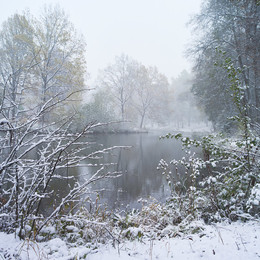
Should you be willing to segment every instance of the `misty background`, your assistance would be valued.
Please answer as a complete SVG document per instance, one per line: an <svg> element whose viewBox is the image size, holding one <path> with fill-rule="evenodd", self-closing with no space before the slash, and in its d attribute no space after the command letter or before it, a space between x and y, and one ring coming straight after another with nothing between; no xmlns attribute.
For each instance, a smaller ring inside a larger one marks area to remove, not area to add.
<svg viewBox="0 0 260 260"><path fill-rule="evenodd" d="M87 123L93 122L128 121L124 124L114 125L106 128L116 129L121 128L150 128L167 127L171 129L204 128L210 128L202 108L196 104L191 90L193 77L191 71L191 62L185 56L185 52L192 35L191 31L187 24L191 18L199 9L201 1L187 1L190 3L175 1L120 1L115 0L111 1L56 1L10 1L5 4L5 9L1 16L0 22L2 23L16 12L20 14L26 13L38 17L42 16L46 8L51 5L53 9L57 8L64 11L64 16L73 26L79 37L83 37L85 44L82 53L85 66L83 77L84 82L81 88L91 89L78 97L78 102L65 111L72 110L76 113L77 123L72 128L78 131ZM125 73L129 75L122 75L118 79L118 73ZM115 86L115 79L120 86ZM120 93L120 87L125 93ZM115 74L112 79L110 73ZM123 84L122 81L129 81Z"/></svg>
<svg viewBox="0 0 260 260"><path fill-rule="evenodd" d="M242 212L254 214L255 206L259 216L259 201L255 202L255 195L259 193L260 74L259 27L260 21L259 0L252 0L154 1L121 0L73 1L15 1L9 0L1 10L0 49L0 228L8 232L17 231L21 239L26 237L26 225L30 226L27 235L36 237L47 224L67 213L75 219L78 215L72 215L79 205L88 206L87 215L94 205L97 209L98 200L110 203L113 208L136 203L140 199L151 196L164 201L169 194L178 198L177 204L169 204L170 208L178 211L176 223L196 214L206 213L205 219L238 219ZM43 209L47 217L38 221ZM213 129L216 133L200 137ZM182 157L182 145L188 149ZM202 202L201 206L195 206L196 200ZM159 135L166 135L164 139L159 139Z"/></svg>

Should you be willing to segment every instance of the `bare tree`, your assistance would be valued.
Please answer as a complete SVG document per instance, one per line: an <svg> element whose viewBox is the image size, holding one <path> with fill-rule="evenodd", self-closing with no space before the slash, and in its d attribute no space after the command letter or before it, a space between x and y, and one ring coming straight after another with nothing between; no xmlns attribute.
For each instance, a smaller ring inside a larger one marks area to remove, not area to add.
<svg viewBox="0 0 260 260"><path fill-rule="evenodd" d="M101 77L101 84L107 88L112 94L114 98L115 104L119 107L122 121L126 120L126 107L132 95L134 88L135 68L136 68L135 64L136 62L132 60L126 55L122 54L120 57L116 57L115 64L111 65L104 69L103 74Z"/></svg>
<svg viewBox="0 0 260 260"><path fill-rule="evenodd" d="M159 73L156 67L151 67L147 68L140 64L135 78L135 92L132 99L133 105L137 111L140 116L140 128L143 128L145 117L150 115L154 122L158 121L158 118L163 118L163 114L166 112L168 101L167 97L168 87L169 84L167 78L163 74Z"/></svg>
<svg viewBox="0 0 260 260"><path fill-rule="evenodd" d="M126 55L121 55L120 57L116 57L116 63L105 68L100 78L101 86L105 87L107 93L111 94L112 100L110 101L114 102L115 106L119 111L122 120L131 119L134 121L140 120L139 127L143 128L144 124L144 120L146 116L150 115L150 118L157 122L160 117L162 120L168 101L167 96L168 86L169 84L167 79L163 74L159 73L157 67L146 67L140 63L127 57Z"/></svg>

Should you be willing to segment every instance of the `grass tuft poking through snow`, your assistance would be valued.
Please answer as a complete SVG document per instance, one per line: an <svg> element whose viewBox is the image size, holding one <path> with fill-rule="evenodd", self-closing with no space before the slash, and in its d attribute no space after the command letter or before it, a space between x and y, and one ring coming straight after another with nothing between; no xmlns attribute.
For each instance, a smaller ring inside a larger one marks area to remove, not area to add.
<svg viewBox="0 0 260 260"><path fill-rule="evenodd" d="M68 244L60 238L55 238L45 242L34 242L30 240L21 241L12 234L0 233L0 259L39 260L47 259L52 260L86 259L91 260L122 260L133 259L138 260L145 259L149 260L156 259L162 260L167 259L179 259L183 260L188 259L213 259L217 260L260 259L260 221L238 222L229 223L225 222L207 225L200 221L193 221L187 226L185 231L177 226L168 226L164 229L162 237L157 237L155 233L151 232L151 234L140 227L138 228L130 227L127 229L132 235L131 239L127 239L119 241L108 241L104 244L97 244L96 247L89 247L89 244L84 245ZM142 232L143 236L137 236ZM133 239L134 235L138 238Z"/></svg>

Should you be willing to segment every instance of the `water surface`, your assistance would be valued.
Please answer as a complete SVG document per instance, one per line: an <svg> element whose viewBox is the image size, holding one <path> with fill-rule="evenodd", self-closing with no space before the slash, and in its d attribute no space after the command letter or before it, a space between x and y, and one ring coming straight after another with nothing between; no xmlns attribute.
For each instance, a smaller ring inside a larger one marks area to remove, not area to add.
<svg viewBox="0 0 260 260"><path fill-rule="evenodd" d="M166 199L169 195L169 188L161 172L157 168L160 160L164 158L167 162L173 159L181 159L184 155L180 141L173 139L159 139L160 133L156 132L151 133L127 134L101 134L89 136L88 137L93 143L92 148L97 149L115 146L132 146L128 149L121 149L113 151L112 153L99 160L99 163L107 163L111 162L115 163L113 170L121 172L123 176L113 179L108 179L102 180L92 186L92 189L101 190L104 190L100 192L99 191L101 202L106 204L112 208L120 208L128 205L131 207L140 207L140 205L137 201L141 198L147 198L152 197L161 201ZM86 175L86 172L91 175L95 170L88 167L80 167L82 168L74 169L80 177ZM85 161L85 163L89 163L91 161Z"/></svg>
<svg viewBox="0 0 260 260"><path fill-rule="evenodd" d="M170 190L161 171L157 169L161 158L168 162L174 159L181 159L185 154L182 149L180 141L173 139L160 139L159 137L168 133L156 132L149 133L117 134L92 134L85 136L83 141L91 143L85 153L90 153L94 151L115 146L130 146L130 148L124 149L116 149L96 160L87 159L82 162L83 166L68 169L68 171L61 173L65 176L72 176L81 183L88 179L100 168L100 164L105 164L114 163L107 170L112 172L115 171L120 172L121 176L116 178L100 180L89 187L91 191L97 191L93 194L99 194L99 203L103 208L106 204L109 209L119 208L123 209L127 207L132 208L140 208L141 204L137 200L154 198L159 201L165 201L170 194ZM58 199L70 190L70 181L63 180L54 180L51 185L50 189L54 190L53 196L52 200L60 200ZM44 204L44 211L48 211L48 204L52 206L55 202L46 201ZM85 166L91 163L98 165L93 167ZM91 195L93 199L96 197Z"/></svg>

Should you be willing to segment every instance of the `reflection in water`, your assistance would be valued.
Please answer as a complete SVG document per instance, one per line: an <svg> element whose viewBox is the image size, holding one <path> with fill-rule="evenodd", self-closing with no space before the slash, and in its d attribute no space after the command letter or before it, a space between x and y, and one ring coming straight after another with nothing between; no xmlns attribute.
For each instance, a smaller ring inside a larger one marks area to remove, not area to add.
<svg viewBox="0 0 260 260"><path fill-rule="evenodd" d="M60 170L56 170L57 176L62 175L64 179L54 178L50 184L49 189L50 194L49 199L42 200L41 213L48 214L57 206L60 201L70 190L74 186L75 182L83 183L87 180L103 165L111 165L104 168L106 172L121 172L121 176L117 178L111 178L103 179L89 186L90 193L90 197L95 200L97 191L100 198L99 202L102 206L106 205L109 209L124 209L128 204L130 208L140 208L141 204L137 202L141 198L146 199L151 197L163 202L170 194L170 190L162 174L157 169L160 160L163 159L168 162L174 159L179 160L185 155L182 149L180 141L173 139L158 139L162 133L144 133L142 134L91 134L87 136L82 140L89 143L83 155L87 155L92 152L114 146L131 146L131 148L113 150L109 153L104 154L101 158L82 161L82 166ZM89 203L83 203L88 207ZM82 201L87 198L83 196ZM180 174L185 174L180 170ZM91 164L95 166L88 166Z"/></svg>
<svg viewBox="0 0 260 260"><path fill-rule="evenodd" d="M147 198L151 196L159 200L164 200L169 194L168 186L161 174L157 169L158 163L162 158L169 162L172 159L180 159L184 154L181 148L180 142L176 140L159 140L159 135L154 133L147 134L102 134L87 136L95 143L92 148L93 150L113 146L131 146L131 149L121 149L115 150L111 153L104 156L104 158L99 159L99 163L103 164L111 162L115 163L114 168L109 171L120 171L123 175L117 178L101 180L91 186L91 190L99 190L100 198L100 203L105 203L111 208L119 208L128 206L137 208L141 206L137 202L139 198ZM79 181L82 181L90 176L98 169L94 167L82 167L73 169L70 173L77 177ZM83 164L93 163L93 161L89 160Z"/></svg>

